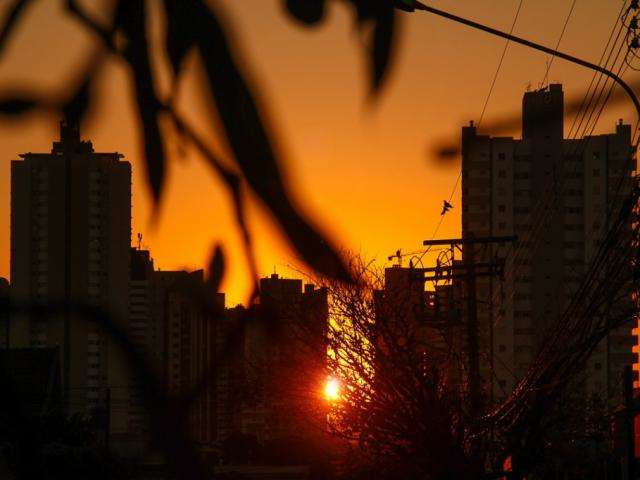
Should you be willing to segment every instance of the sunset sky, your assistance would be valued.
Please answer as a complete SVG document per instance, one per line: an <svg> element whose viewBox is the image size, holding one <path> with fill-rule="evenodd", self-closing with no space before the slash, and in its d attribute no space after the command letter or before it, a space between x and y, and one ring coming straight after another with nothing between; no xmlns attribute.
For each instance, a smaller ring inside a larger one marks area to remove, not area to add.
<svg viewBox="0 0 640 480"><path fill-rule="evenodd" d="M376 103L368 103L363 50L349 12L340 1L331 1L327 17L319 29L307 30L284 16L279 1L268 0L221 1L247 61L245 65L258 82L287 157L286 166L294 193L311 216L342 246L383 262L397 249L417 250L438 224L442 200L449 197L458 173L458 163L445 167L434 162L429 149L441 138L458 139L461 125L478 118L505 41L428 14L405 15L397 59L389 83ZM101 99L83 130L83 138L92 140L97 151L120 151L133 166L133 240L140 231L144 234L143 246L150 248L157 268L200 268L205 264L215 241L224 244L230 265L223 287L229 306L244 300L249 284L230 205L222 187L197 155L171 156L169 181L157 224L151 222L151 199L146 187L128 89L127 72L120 61L111 61L101 76ZM62 12L62 1L37 1L0 62L0 88L29 85L44 89L62 89L71 71L89 50L89 37ZM23 152L49 151L51 142L57 138L57 117L39 116L20 121L4 120L0 126L0 276L9 276L10 161ZM519 111L522 95L529 83L535 88L544 77L546 55L511 44L485 118L489 120ZM560 49L597 63L621 4L612 0L582 0L577 3ZM294 275L287 265L302 266L284 242L261 204L251 200L250 216L261 274ZM555 46L572 0L525 0L514 33L549 46ZM442 0L432 5L508 31L520 0ZM556 59L548 79L563 83L566 98L578 96L588 85L592 72ZM206 131L196 81L184 82L183 109ZM632 107L607 108L597 130L612 131L617 118L635 122ZM438 236L457 236L460 231L459 188L451 211L444 220Z"/></svg>

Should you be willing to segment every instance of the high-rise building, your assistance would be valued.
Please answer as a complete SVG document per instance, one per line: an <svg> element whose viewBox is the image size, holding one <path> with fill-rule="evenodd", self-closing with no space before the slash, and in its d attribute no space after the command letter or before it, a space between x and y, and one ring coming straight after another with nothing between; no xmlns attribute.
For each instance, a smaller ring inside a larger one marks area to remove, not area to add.
<svg viewBox="0 0 640 480"><path fill-rule="evenodd" d="M216 361L218 332L224 313L224 294L208 291L202 270L193 272L154 270L154 262L149 251L138 248L130 248L131 261L129 291L129 314L126 332L132 344L144 358L161 387L168 395L176 397L191 395L202 386L204 381L210 376L209 384L199 390L189 408L188 431L191 437L203 452L212 449L217 441L218 413L217 385L224 370ZM149 413L145 404L143 386L151 378L141 378L135 375L129 375L124 384L115 387L111 386L111 390L126 391L127 404L119 406L126 416L127 428L111 436L112 450L116 450L122 456L138 456L149 451L150 442Z"/></svg>
<svg viewBox="0 0 640 480"><path fill-rule="evenodd" d="M129 257L131 226L131 167L118 152L103 153L95 151L91 142L81 140L78 126L63 120L60 129L60 140L53 143L50 153L26 153L11 163L11 296L17 302L75 302L99 306L124 328L127 322L129 294ZM61 381L64 405L69 413L86 413L105 404L108 385L119 386L125 381L123 375L125 368L117 348L99 325L76 316L66 314L47 318L23 315L10 319L10 347L57 347L60 353ZM126 419L118 414L128 401L123 390L112 387L111 402L114 407L111 417L111 432L126 430Z"/></svg>
<svg viewBox="0 0 640 480"><path fill-rule="evenodd" d="M157 290L154 264L149 251L131 247L130 256L129 308L127 328L126 332L131 342L144 357L148 365L160 382L164 381L165 341L164 343L165 326L161 314L158 310L156 300ZM128 404L122 407L127 415L127 430L120 433L119 438L112 439L112 443L118 443L122 450L127 450L131 453L135 454L143 451L148 444L149 438L149 419L147 409L143 399L142 382L150 379L142 379L132 375L127 379L127 383L116 387L121 390L126 389L128 400Z"/></svg>
<svg viewBox="0 0 640 480"><path fill-rule="evenodd" d="M61 398L59 367L60 356L57 348L15 348L0 350L0 377L3 381L3 410L6 422L9 416L15 416L14 420L21 423L59 410ZM26 426L19 425L20 429ZM7 428L7 422L3 428Z"/></svg>
<svg viewBox="0 0 640 480"><path fill-rule="evenodd" d="M425 278L425 270L414 266L404 267L398 264L384 270L384 288L375 292L376 323L380 326L380 337L382 345L396 337L403 337L406 346L412 350L421 363L414 366L418 368L436 365L440 374L447 379L447 383L453 386L460 382L462 367L457 360L463 348L464 331L461 319L461 304L462 296L459 283L443 283L429 286ZM383 372L389 382L398 381L394 370L397 366L390 362L380 361L376 368L376 373ZM391 359L391 352L387 351L386 355ZM381 345L379 350L387 350Z"/></svg>
<svg viewBox="0 0 640 480"><path fill-rule="evenodd" d="M241 404L235 413L234 430L254 436L261 442L279 441L286 438L305 437L321 432L324 427L326 411L322 392L326 381L327 330L328 314L327 292L297 279L286 279L275 274L260 280L260 301L247 312L245 323L246 327L242 341L243 358L239 374L242 378Z"/></svg>
<svg viewBox="0 0 640 480"><path fill-rule="evenodd" d="M194 442L204 451L214 448L217 441L217 415L218 411L216 378L217 372L217 337L219 325L224 314L225 295L221 293L208 292L202 269L194 272L156 272L156 284L162 304L161 317L165 330L165 378L168 394L182 396L197 392L196 400L190 406L188 420L188 430Z"/></svg>
<svg viewBox="0 0 640 480"><path fill-rule="evenodd" d="M129 314L128 333L133 344L137 347L146 355L147 359L157 375L162 378L164 370L165 346L165 327L162 316L162 306L158 304L157 295L161 295L163 285L157 282L161 272L154 271L154 262L148 250L131 248L131 256L129 298Z"/></svg>
<svg viewBox="0 0 640 480"><path fill-rule="evenodd" d="M503 396L526 371L538 352L548 326L559 317L579 286L581 279L598 248L617 205L631 190L632 155L630 126L619 123L613 133L574 139L563 139L563 93L561 84L552 84L546 88L526 92L523 99L522 138L481 136L473 124L462 128L462 237L483 237L517 235L518 240L513 247L500 249L490 244L485 248L475 247L475 261L486 261L502 255L506 258L504 278L477 278L477 287L481 353L488 361L483 362L483 376L497 397ZM625 326L613 332L602 341L589 360L585 377L585 386L588 392L615 397L620 390L620 377L624 366L632 363L630 327Z"/></svg>

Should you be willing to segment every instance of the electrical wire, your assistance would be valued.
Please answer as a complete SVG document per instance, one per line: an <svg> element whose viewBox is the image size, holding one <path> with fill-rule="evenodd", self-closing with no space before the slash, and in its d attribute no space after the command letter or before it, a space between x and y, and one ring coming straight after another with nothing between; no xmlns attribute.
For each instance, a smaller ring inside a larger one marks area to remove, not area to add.
<svg viewBox="0 0 640 480"><path fill-rule="evenodd" d="M501 70L508 47L510 43L510 39L506 39L496 70L494 74L486 97L483 106L479 119L476 126L479 128L483 120L488 104L490 100L498 77ZM509 34L513 34L524 0L520 0L512 22ZM453 187L448 200L450 204L456 192L460 182L462 174L462 168L461 168ZM443 222L445 213L441 217L432 235L431 240L435 238Z"/></svg>
<svg viewBox="0 0 640 480"><path fill-rule="evenodd" d="M525 234L528 241L522 242L517 248L509 247L514 251L509 253L513 253L514 261L517 265L517 261L522 254L527 254L531 243L535 241L540 241L541 228L546 221L550 213L549 204L552 199L551 193L548 193L539 200L533 214L529 214L528 219L525 223L531 225L531 233ZM594 99L598 95L598 102L606 85L606 83L600 87L600 81L602 76L599 72L595 72L589 87L584 97L579 112L576 116L570 132L573 131L579 117L580 119L578 126L573 135L569 135L569 140L577 138L580 130L588 111L591 110ZM601 57L600 64L607 55L604 65L608 67L611 56L619 40L622 27L621 25L613 45L610 44L618 24L617 17L613 27L606 46ZM609 68L613 69L623 47L621 44L614 61ZM595 88L591 89L597 77L598 79ZM570 156L576 154L578 150L574 149ZM623 3L620 13L624 10L625 2ZM583 151L587 147L583 143L582 147ZM586 132L586 125L581 136ZM563 177L563 188L566 181ZM546 187L550 186L548 181Z"/></svg>
<svg viewBox="0 0 640 480"><path fill-rule="evenodd" d="M574 10L576 4L576 0L573 0L568 14L566 18L561 32L555 47L555 50L558 50L562 40L568 24ZM555 58L553 54L547 64L545 74L542 81L540 85L541 87L546 83L550 69Z"/></svg>
<svg viewBox="0 0 640 480"><path fill-rule="evenodd" d="M583 101L582 105L580 110L585 112L581 120L580 126L586 116L587 111L591 110L584 129L581 136L583 136L587 129L588 129L591 123L591 127L589 134L590 136L593 132L593 130L597 124L597 120L598 120L610 96L614 86L613 84L601 105L599 109L597 108L601 98L606 86L606 81L602 88L603 89L598 88L599 84L595 88L587 105L587 108L583 110L584 105L593 84L596 74L594 76ZM607 45L604 50L601 59L600 64L602 64L602 60L606 53L611 42L611 37L612 39L617 21L613 28L608 40ZM604 63L608 65L611 55L614 50L620 35L620 29L618 35L614 44L609 52L606 62ZM592 138L587 138L587 140L580 142L582 147L582 151L579 157L583 157L584 151ZM589 107L596 96L596 91L600 91L592 111ZM622 48L622 46L618 51L618 52L612 66L615 64ZM591 122L593 115L596 110L598 110L598 114L597 114L595 119L592 123ZM574 119L574 125L572 125L572 129L575 124L576 120L579 116L578 114ZM512 291L512 298L515 291L515 284ZM569 17L574 8L572 4L572 8L568 17ZM576 169L579 162L574 162ZM576 134L580 130L576 128ZM615 195L617 195L619 188L618 188ZM620 65L619 72L622 67L622 65ZM548 211L548 207L543 209ZM514 262L515 266L517 266L517 262ZM538 222L540 224L547 222ZM624 10L624 2L622 8ZM567 19L565 26L568 21ZM563 178L563 183L565 183L564 180ZM564 27L563 32L564 34Z"/></svg>

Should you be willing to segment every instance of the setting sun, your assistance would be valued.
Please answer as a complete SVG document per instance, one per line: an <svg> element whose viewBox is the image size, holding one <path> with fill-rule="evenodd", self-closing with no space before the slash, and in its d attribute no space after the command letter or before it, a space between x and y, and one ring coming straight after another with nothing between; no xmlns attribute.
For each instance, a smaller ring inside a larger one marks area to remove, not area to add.
<svg viewBox="0 0 640 480"><path fill-rule="evenodd" d="M340 385L338 380L334 378L329 378L325 386L324 393L327 400L334 401L339 398L340 390Z"/></svg>

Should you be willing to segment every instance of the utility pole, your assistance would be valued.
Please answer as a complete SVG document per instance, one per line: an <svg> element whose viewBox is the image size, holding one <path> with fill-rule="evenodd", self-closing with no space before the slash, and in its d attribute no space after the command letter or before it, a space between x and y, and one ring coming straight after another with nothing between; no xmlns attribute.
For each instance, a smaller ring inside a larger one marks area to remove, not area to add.
<svg viewBox="0 0 640 480"><path fill-rule="evenodd" d="M505 244L517 241L517 236L503 236L477 237L469 234L463 238L431 240L423 241L424 246L448 245L452 251L459 250L463 256L463 264L444 267L427 268L418 270L425 273L433 272L435 274L429 277L425 276L425 281L432 280L445 280L464 279L467 296L467 319L466 323L468 375L469 409L472 415L479 415L483 408L483 399L480 367L479 328L477 309L476 278L481 277L494 277L502 274L504 265L502 261L491 259L487 262L476 263L475 245ZM493 337L489 340L493 343Z"/></svg>
<svg viewBox="0 0 640 480"><path fill-rule="evenodd" d="M470 405L472 414L480 413L483 405L482 398L482 391L480 365L479 340L479 331L477 315L476 279L475 260L475 244L467 244L463 251L463 261L466 268L467 310L467 331L469 370L469 379Z"/></svg>

